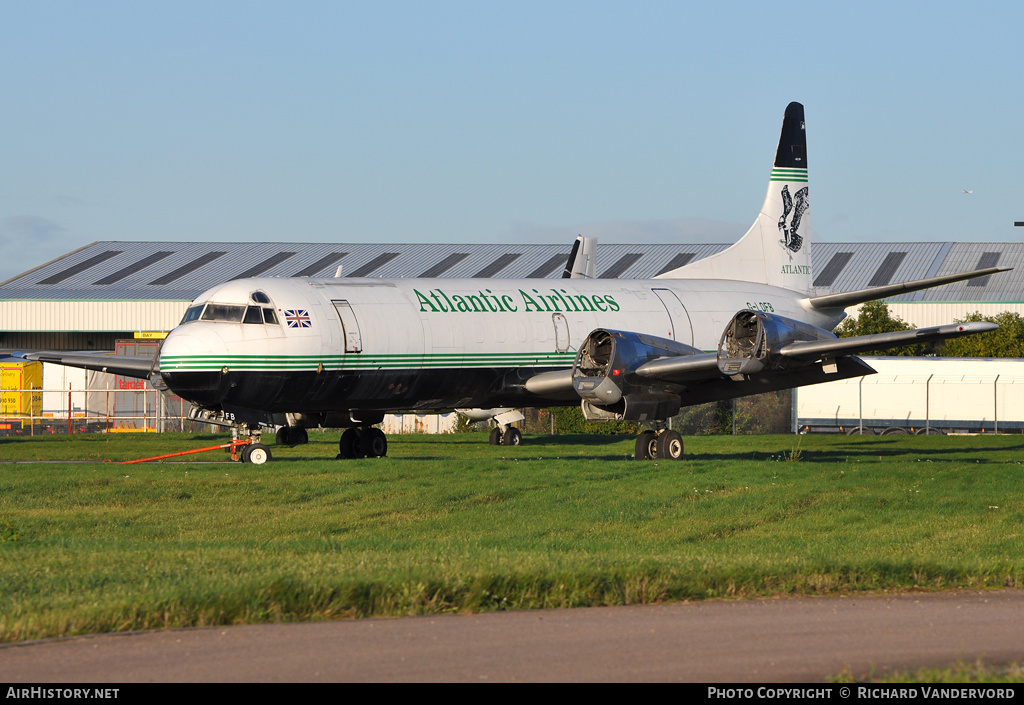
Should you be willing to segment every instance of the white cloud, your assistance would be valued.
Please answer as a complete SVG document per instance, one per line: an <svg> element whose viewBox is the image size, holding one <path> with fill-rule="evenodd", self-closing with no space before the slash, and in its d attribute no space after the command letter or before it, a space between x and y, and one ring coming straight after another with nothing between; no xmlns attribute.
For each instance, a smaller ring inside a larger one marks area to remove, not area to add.
<svg viewBox="0 0 1024 705"><path fill-rule="evenodd" d="M30 215L9 216L0 221L0 242L7 244L15 244L18 240L27 239L37 243L42 240L51 240L60 236L66 232L65 227L53 221L39 216Z"/></svg>

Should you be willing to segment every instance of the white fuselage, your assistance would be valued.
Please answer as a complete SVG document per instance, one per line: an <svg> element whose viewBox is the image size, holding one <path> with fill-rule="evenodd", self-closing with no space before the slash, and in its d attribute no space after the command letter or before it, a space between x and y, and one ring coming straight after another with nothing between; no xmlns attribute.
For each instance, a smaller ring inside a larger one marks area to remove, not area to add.
<svg viewBox="0 0 1024 705"><path fill-rule="evenodd" d="M278 322L249 323L198 319L178 326L167 337L160 353L160 369L172 390L199 404L263 408L275 412L328 411L353 409L435 409L459 406L488 406L527 399L504 399L501 380L510 374L530 375L540 370L570 367L582 342L596 328L635 331L683 343L705 351L715 350L725 327L736 312L750 307L831 329L835 319L800 306L801 294L767 285L723 280L447 279L354 279L257 278L231 281L205 292L193 303L273 308Z"/></svg>

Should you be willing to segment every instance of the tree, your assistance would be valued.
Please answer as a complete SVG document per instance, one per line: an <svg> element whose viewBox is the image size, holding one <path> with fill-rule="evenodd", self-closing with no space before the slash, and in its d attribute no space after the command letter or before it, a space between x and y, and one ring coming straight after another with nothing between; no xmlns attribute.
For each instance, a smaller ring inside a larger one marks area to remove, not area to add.
<svg viewBox="0 0 1024 705"><path fill-rule="evenodd" d="M994 322L1001 327L995 331L945 341L939 354L952 357L1006 357L1019 358L1024 357L1024 319L1017 313L1005 312L992 316L984 316L979 312L974 312L956 323L983 321Z"/></svg>
<svg viewBox="0 0 1024 705"><path fill-rule="evenodd" d="M917 327L905 323L902 319L891 315L886 304L881 301L871 301L862 305L858 316L845 319L834 331L840 338L908 330L912 330ZM873 351L870 354L886 356L923 356L933 352L933 346L926 343L920 343L883 350Z"/></svg>

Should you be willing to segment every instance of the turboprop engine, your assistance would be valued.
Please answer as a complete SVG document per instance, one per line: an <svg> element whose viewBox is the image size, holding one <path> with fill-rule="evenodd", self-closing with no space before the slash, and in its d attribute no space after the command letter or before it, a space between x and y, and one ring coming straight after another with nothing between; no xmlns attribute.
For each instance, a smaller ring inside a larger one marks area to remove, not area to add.
<svg viewBox="0 0 1024 705"><path fill-rule="evenodd" d="M789 343L807 341L831 340L836 338L834 333L809 324L769 313L750 310L744 310L737 313L726 327L719 344L717 358L719 370L730 377L755 375L763 371L783 370L806 366L810 362L780 355L779 350Z"/></svg>
<svg viewBox="0 0 1024 705"><path fill-rule="evenodd" d="M667 418L677 414L681 405L678 390L668 383L659 383L635 374L635 370L644 363L660 358L688 356L700 353L699 349L671 340L634 332L603 329L596 329L590 333L577 354L572 373L572 386L581 398L584 414L588 420L632 420L641 421Z"/></svg>

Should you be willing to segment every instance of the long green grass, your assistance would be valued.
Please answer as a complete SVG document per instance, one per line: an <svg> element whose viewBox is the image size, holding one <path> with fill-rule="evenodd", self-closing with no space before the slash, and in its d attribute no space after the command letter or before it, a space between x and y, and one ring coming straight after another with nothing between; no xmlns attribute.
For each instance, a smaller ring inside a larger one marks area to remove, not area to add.
<svg viewBox="0 0 1024 705"><path fill-rule="evenodd" d="M1024 683L1024 665L1019 663L989 664L980 659L972 663L959 661L944 667L926 667L877 673L873 671L859 678L848 669L826 680L833 683L956 683L963 684L986 683Z"/></svg>
<svg viewBox="0 0 1024 705"><path fill-rule="evenodd" d="M309 445L290 448L271 446L275 459L263 467L230 462L223 450L140 466L105 463L222 443L225 437L154 434L0 439L0 641L151 628L467 611L644 603L712 598L922 588L1022 586L1024 576L1024 436L928 437L763 436L690 438L685 461L634 461L632 437L530 437L518 448L487 446L486 435L391 436L387 458L335 461L338 435L312 433Z"/></svg>

